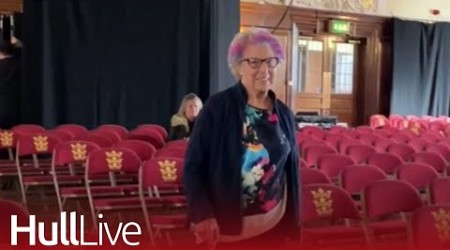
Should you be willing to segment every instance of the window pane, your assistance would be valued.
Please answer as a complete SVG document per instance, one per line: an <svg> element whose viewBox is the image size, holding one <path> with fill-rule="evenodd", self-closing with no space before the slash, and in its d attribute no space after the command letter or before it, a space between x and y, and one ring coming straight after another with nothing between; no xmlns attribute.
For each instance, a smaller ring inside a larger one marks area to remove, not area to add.
<svg viewBox="0 0 450 250"><path fill-rule="evenodd" d="M353 79L354 57L354 44L340 43L336 43L335 49L333 55L333 62L332 68L333 72L332 83L332 93L351 94L353 90Z"/></svg>

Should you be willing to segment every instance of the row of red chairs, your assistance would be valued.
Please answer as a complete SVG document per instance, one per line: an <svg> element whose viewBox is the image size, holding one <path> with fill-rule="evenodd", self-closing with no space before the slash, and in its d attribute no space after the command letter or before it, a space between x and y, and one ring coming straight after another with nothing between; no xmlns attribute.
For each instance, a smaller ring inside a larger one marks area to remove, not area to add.
<svg viewBox="0 0 450 250"><path fill-rule="evenodd" d="M395 128L399 130L410 130L416 133L421 133L428 130L437 131L444 133L447 135L450 133L450 118L447 116L441 116L437 117L429 116L418 116L410 115L404 116L392 114L388 117L380 114L376 114L371 116L370 121L370 127L375 128L388 127Z"/></svg>
<svg viewBox="0 0 450 250"><path fill-rule="evenodd" d="M412 244L419 249L440 249L447 244L447 240L444 236L448 234L441 229L450 222L450 205L441 205L425 206L418 192L409 184L401 181L393 180L382 180L367 185L362 194L362 200L363 214L360 213L348 192L341 188L330 184L314 184L306 185L302 191L302 211L301 215L302 225L302 240L310 244L328 244L335 247L340 243L349 246L349 242L360 241L362 245L372 246L383 239L400 238L404 240L412 239Z"/></svg>

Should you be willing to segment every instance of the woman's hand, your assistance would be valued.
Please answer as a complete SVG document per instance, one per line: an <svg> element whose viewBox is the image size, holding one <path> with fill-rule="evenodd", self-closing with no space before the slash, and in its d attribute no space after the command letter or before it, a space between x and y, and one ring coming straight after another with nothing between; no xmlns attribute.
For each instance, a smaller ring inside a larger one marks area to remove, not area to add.
<svg viewBox="0 0 450 250"><path fill-rule="evenodd" d="M207 250L215 250L219 234L219 228L216 219L212 218L200 222L194 225L193 229L196 239L196 243L199 244L206 244Z"/></svg>

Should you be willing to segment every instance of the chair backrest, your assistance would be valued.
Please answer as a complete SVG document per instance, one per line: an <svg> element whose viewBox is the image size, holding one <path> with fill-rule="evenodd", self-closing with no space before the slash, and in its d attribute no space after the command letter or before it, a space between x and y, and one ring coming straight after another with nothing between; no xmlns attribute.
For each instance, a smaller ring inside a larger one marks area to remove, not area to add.
<svg viewBox="0 0 450 250"><path fill-rule="evenodd" d="M120 139L122 140L127 138L129 132L124 126L116 124L105 124L100 126L95 130L101 131L105 130L110 131L112 131L118 135L119 135Z"/></svg>
<svg viewBox="0 0 450 250"><path fill-rule="evenodd" d="M339 180L340 186L351 194L359 194L363 189L367 185L374 182L387 179L387 175L382 170L375 166L371 165L353 165L347 167L343 169L339 176Z"/></svg>
<svg viewBox="0 0 450 250"><path fill-rule="evenodd" d="M324 173L332 179L337 178L340 172L347 167L355 164L354 160L349 157L344 155L335 154L331 154L329 155L325 155L320 157L317 161L317 165L318 169Z"/></svg>
<svg viewBox="0 0 450 250"><path fill-rule="evenodd" d="M356 131L361 134L368 134L373 132L375 130L372 127L364 125L360 126L359 126L355 128L355 132Z"/></svg>
<svg viewBox="0 0 450 250"><path fill-rule="evenodd" d="M418 192L411 184L398 180L382 180L367 185L364 189L362 198L363 202L363 209L366 216L368 218L374 219L379 217L404 212L410 212L424 204Z"/></svg>
<svg viewBox="0 0 450 250"><path fill-rule="evenodd" d="M181 140L176 140L167 142L165 146L165 147L169 148L170 147L174 147L187 148L189 142L188 140L180 139Z"/></svg>
<svg viewBox="0 0 450 250"><path fill-rule="evenodd" d="M308 165L313 166L315 165L317 161L320 156L329 154L333 154L337 153L335 149L334 149L330 146L321 146L317 145L319 146L311 146L304 148L304 158L308 164Z"/></svg>
<svg viewBox="0 0 450 250"><path fill-rule="evenodd" d="M417 250L428 249L447 249L450 245L450 205L434 205L430 206L426 206L419 208L412 213L409 225L412 242L412 244Z"/></svg>
<svg viewBox="0 0 450 250"><path fill-rule="evenodd" d="M107 129L108 128L104 128L102 129L98 129L90 131L89 134L93 135L97 135L108 139L112 144L113 145L121 141L122 139L120 134L113 130Z"/></svg>
<svg viewBox="0 0 450 250"><path fill-rule="evenodd" d="M342 154L346 155L347 149L349 146L354 145L362 145L363 143L356 139L356 138L354 139L344 139L338 142L338 150L340 154Z"/></svg>
<svg viewBox="0 0 450 250"><path fill-rule="evenodd" d="M445 168L447 167L447 163L445 159L440 155L436 153L428 152L422 152L414 154L411 157L412 162L429 164L431 166L437 171L441 173L444 172Z"/></svg>
<svg viewBox="0 0 450 250"><path fill-rule="evenodd" d="M443 144L431 143L427 145L426 144L425 151L427 152L431 152L436 153L442 156L448 162L450 162L450 149L447 145Z"/></svg>
<svg viewBox="0 0 450 250"><path fill-rule="evenodd" d="M130 149L136 153L142 161L145 161L150 159L154 157L156 152L156 148L154 146L147 142L139 140L125 140L118 142L115 146L115 147L122 148L126 148Z"/></svg>
<svg viewBox="0 0 450 250"><path fill-rule="evenodd" d="M343 140L347 140L351 139L351 138L344 134L338 133L329 133L325 136L324 140L335 149L338 150L338 146L339 142Z"/></svg>
<svg viewBox="0 0 450 250"><path fill-rule="evenodd" d="M408 141L408 145L410 145L415 151L416 152L420 152L424 151L426 147L429 143L429 142L423 139L419 138L413 138Z"/></svg>
<svg viewBox="0 0 450 250"><path fill-rule="evenodd" d="M74 139L76 137L78 137L88 132L87 128L81 125L75 124L63 124L56 127L55 130L65 131L68 132L73 135Z"/></svg>
<svg viewBox="0 0 450 250"><path fill-rule="evenodd" d="M402 131L392 135L390 138L392 140L398 143L402 143L406 144L409 140L409 139L413 138L408 134L407 134Z"/></svg>
<svg viewBox="0 0 450 250"><path fill-rule="evenodd" d="M21 205L15 202L1 199L0 202L0 246L11 246L11 215L17 215L17 225L20 227L24 227L29 226L29 214L27 210ZM18 246L26 246L28 243L28 237L22 237L29 234L22 234L18 233ZM9 248L4 249L10 249Z"/></svg>
<svg viewBox="0 0 450 250"><path fill-rule="evenodd" d="M450 178L437 178L433 180L432 180L429 187L429 202L432 204L445 204L450 205Z"/></svg>
<svg viewBox="0 0 450 250"><path fill-rule="evenodd" d="M131 131L128 137L128 139L138 140L142 140L148 142L154 146L157 150L165 146L165 142L163 138L160 133L154 130L148 130L142 129L140 130L135 130Z"/></svg>
<svg viewBox="0 0 450 250"><path fill-rule="evenodd" d="M157 157L170 157L184 159L187 151L187 148L171 147L164 147L157 151L155 155Z"/></svg>
<svg viewBox="0 0 450 250"><path fill-rule="evenodd" d="M321 184L319 183L326 184L331 184L331 181L329 177L324 173L317 169L307 168L301 168L300 171L301 182L300 183L303 187L308 185L311 184Z"/></svg>
<svg viewBox="0 0 450 250"><path fill-rule="evenodd" d="M328 132L331 133L341 133L347 130L348 130L348 128L341 126L334 126L330 128L329 128Z"/></svg>
<svg viewBox="0 0 450 250"><path fill-rule="evenodd" d="M306 186L302 190L302 203L301 222L304 223L311 221L326 219L334 220L339 219L359 219L361 218L357 209L349 194L344 190L332 184L311 184Z"/></svg>
<svg viewBox="0 0 450 250"><path fill-rule="evenodd" d="M20 124L22 125L17 125L11 128L11 130L15 133L27 135L38 133L41 133L45 131L45 128L40 125L34 124Z"/></svg>
<svg viewBox="0 0 450 250"><path fill-rule="evenodd" d="M64 142L59 144L54 148L53 153L53 161L54 165L59 166L63 166L68 164L79 163L85 163L90 152L100 149L98 145L92 142L84 141L70 141L68 142Z"/></svg>
<svg viewBox="0 0 450 250"><path fill-rule="evenodd" d="M184 160L177 158L163 157L161 158L154 158L149 160L144 163L139 174L140 178L140 183L141 187L145 189L150 188L154 189L160 187L169 185L170 186L183 186L183 172Z"/></svg>
<svg viewBox="0 0 450 250"><path fill-rule="evenodd" d="M319 131L323 131L323 129L317 126L306 126L302 127L300 131L304 134L308 134L308 135L312 133L313 132Z"/></svg>
<svg viewBox="0 0 450 250"><path fill-rule="evenodd" d="M376 152L374 148L372 146L363 144L361 145L350 145L348 148L347 146L346 155L353 159L356 163L362 163L366 161L367 157L375 153Z"/></svg>
<svg viewBox="0 0 450 250"><path fill-rule="evenodd" d="M427 164L423 163L404 163L397 167L396 173L397 179L402 180L409 183L418 189L422 189L426 187L430 184L432 180L438 178L439 174L434 168Z"/></svg>
<svg viewBox="0 0 450 250"><path fill-rule="evenodd" d="M101 174L105 174L111 172L138 173L139 169L141 165L141 161L137 154L130 149L122 148L113 147L109 148L104 148L92 151L88 156L86 167L86 176L87 178L92 175Z"/></svg>
<svg viewBox="0 0 450 250"><path fill-rule="evenodd" d="M63 142L72 140L74 137L71 133L66 131L60 130L48 130L44 133L50 134L58 138Z"/></svg>
<svg viewBox="0 0 450 250"><path fill-rule="evenodd" d="M17 142L16 153L17 156L35 155L44 154L51 154L58 143L60 143L60 139L50 134L44 133L36 133L33 135L26 135L20 136Z"/></svg>
<svg viewBox="0 0 450 250"><path fill-rule="evenodd" d="M444 139L445 138L442 132L434 130L427 130L429 131L424 131L420 136L420 138L422 138L430 142L438 142Z"/></svg>
<svg viewBox="0 0 450 250"><path fill-rule="evenodd" d="M98 134L87 133L75 138L75 140L92 142L103 148L111 147L112 145L112 144L111 140L105 137Z"/></svg>
<svg viewBox="0 0 450 250"><path fill-rule="evenodd" d="M380 137L382 138L378 138L374 143L375 150L380 153L385 153L390 145L396 144L397 143L388 138L386 138Z"/></svg>
<svg viewBox="0 0 450 250"><path fill-rule="evenodd" d="M394 154L400 157L402 160L407 161L409 160L411 156L415 153L415 150L410 146L409 145L400 143L401 144L395 144L391 145L387 148L387 152L390 153Z"/></svg>
<svg viewBox="0 0 450 250"><path fill-rule="evenodd" d="M135 130L137 131L142 130L146 131L144 130L156 131L161 137L164 141L167 140L168 136L168 133L164 127L156 124L141 124L143 125L139 125Z"/></svg>
<svg viewBox="0 0 450 250"><path fill-rule="evenodd" d="M387 174L392 174L397 167L398 166L403 163L403 160L398 156L394 154L386 153L377 153L370 155L367 159L366 163L372 165L376 166L381 169Z"/></svg>
<svg viewBox="0 0 450 250"><path fill-rule="evenodd" d="M384 115L378 114L374 114L376 115L371 115L370 120L370 127L373 128L378 128L388 126L390 126L390 121Z"/></svg>
<svg viewBox="0 0 450 250"><path fill-rule="evenodd" d="M381 137L373 133L363 133L359 135L358 135L357 139L363 143L371 146L375 146L375 142Z"/></svg>

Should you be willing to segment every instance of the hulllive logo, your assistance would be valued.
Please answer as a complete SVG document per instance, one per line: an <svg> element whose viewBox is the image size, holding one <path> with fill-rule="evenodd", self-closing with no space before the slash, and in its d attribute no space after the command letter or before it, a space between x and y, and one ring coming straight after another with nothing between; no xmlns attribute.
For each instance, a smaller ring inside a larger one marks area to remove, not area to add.
<svg viewBox="0 0 450 250"><path fill-rule="evenodd" d="M83 215L80 216L79 225L79 238L77 238L77 216L76 212L70 212L70 217L68 222L66 212L62 212L60 215L60 224L57 222L51 222L51 238L47 239L44 231L45 227L45 222L40 222L36 223L36 219L35 215L29 215L29 226L18 226L17 215L11 215L11 246L18 246L18 233L28 234L30 246L36 246L36 235L38 235L39 243L45 246L53 246L57 245L72 246L101 246L105 243L110 243L113 247L118 241L120 236L125 244L129 246L137 246L141 243L138 241L133 242L128 239L129 236L138 236L142 234L139 224L132 222L124 224L120 222L115 232L109 227L107 223L98 223L98 236L97 241L91 241L89 242L85 240L84 219ZM68 237L67 224L69 227L70 237ZM103 218L103 214L99 214L98 217ZM58 232L60 232L60 236L58 239ZM38 229L38 234L36 234L36 229Z"/></svg>

